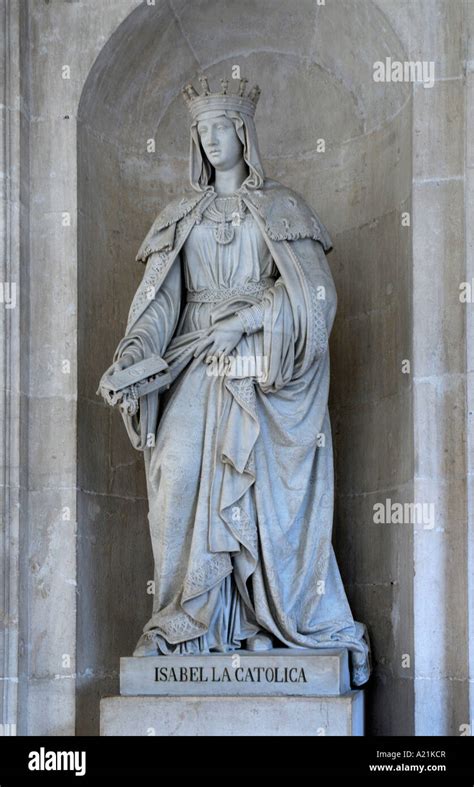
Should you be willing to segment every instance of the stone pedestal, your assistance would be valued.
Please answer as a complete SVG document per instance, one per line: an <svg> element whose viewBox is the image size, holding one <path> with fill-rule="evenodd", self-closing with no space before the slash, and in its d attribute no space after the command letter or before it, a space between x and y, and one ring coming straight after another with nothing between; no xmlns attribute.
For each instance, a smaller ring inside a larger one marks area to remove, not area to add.
<svg viewBox="0 0 474 787"><path fill-rule="evenodd" d="M121 658L120 690L122 695L101 700L101 736L177 735L243 736L250 735L281 736L285 735L340 736L363 735L363 692L350 690L347 650L311 651L282 649L261 653L242 652L227 654L146 658Z"/></svg>

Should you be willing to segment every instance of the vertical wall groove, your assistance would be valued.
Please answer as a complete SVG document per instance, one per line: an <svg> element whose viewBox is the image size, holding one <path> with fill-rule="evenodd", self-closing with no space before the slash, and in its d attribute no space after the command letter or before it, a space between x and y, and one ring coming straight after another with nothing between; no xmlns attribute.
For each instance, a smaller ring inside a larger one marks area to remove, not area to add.
<svg viewBox="0 0 474 787"><path fill-rule="evenodd" d="M1 577L0 598L1 620L0 638L1 678L2 682L0 724L16 726L18 698L18 624L19 606L18 591L20 465L20 352L20 250L20 77L19 47L20 33L20 3L3 0L0 7L3 33L1 44L1 53L3 77L1 85L2 95L1 199L0 232L2 237L1 282L4 289L0 308L1 330L1 363L3 382L0 398L0 418L2 423L1 466L2 519L0 526ZM8 293L6 287L16 286L17 308L6 308L5 297Z"/></svg>

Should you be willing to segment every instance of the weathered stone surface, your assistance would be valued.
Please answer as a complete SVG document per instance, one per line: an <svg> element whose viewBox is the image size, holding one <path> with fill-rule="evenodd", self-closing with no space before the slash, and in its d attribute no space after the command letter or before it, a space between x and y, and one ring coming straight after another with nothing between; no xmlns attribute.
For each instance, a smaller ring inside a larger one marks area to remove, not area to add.
<svg viewBox="0 0 474 787"><path fill-rule="evenodd" d="M415 325L418 330L414 352L415 374L422 379L438 377L448 374L462 373L465 363L465 351L464 347L466 304L460 302L460 283L465 280L465 259L463 246L458 240L464 236L464 222L462 210L463 198L463 183L457 179L443 180L438 178L436 164L432 181L414 184L414 216L417 230L413 240L415 257L421 261L414 269L413 284L417 299L417 307L414 316Z"/></svg>
<svg viewBox="0 0 474 787"><path fill-rule="evenodd" d="M375 4L381 9L395 31L400 37L406 49L406 57L414 61L434 61L436 65L436 79L460 77L462 73L463 39L463 15L469 8L470 0L465 3L454 0L417 0L416 4L411 0L374 0Z"/></svg>
<svg viewBox="0 0 474 787"><path fill-rule="evenodd" d="M310 698L296 697L151 697L113 697L101 700L101 736L287 736L363 736L363 691L355 691L339 697Z"/></svg>
<svg viewBox="0 0 474 787"><path fill-rule="evenodd" d="M426 89L421 85L415 85L414 118L414 130L417 138L421 135L423 144L418 144L414 158L414 177L420 180L433 177L433 164L438 178L462 177L464 162L464 82L461 78L437 82L432 89ZM432 119L427 126L424 121L427 115Z"/></svg>

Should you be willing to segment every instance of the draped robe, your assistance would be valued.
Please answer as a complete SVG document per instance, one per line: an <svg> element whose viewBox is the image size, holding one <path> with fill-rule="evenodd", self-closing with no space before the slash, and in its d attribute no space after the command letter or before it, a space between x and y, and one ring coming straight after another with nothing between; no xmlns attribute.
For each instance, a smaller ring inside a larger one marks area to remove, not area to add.
<svg viewBox="0 0 474 787"><path fill-rule="evenodd" d="M114 361L127 352L137 360L154 353L167 360L174 380L169 391L142 396L137 415L122 414L132 445L144 453L149 503L149 522L155 562L155 589L153 613L144 630L155 632L158 652L166 654L233 650L259 629L271 633L277 646L300 648L348 647L352 655L352 683L360 686L369 676L369 651L365 627L353 620L331 543L334 493L332 443L328 410L329 368L328 340L336 310L336 293L325 255L331 244L326 229L299 194L267 178L260 189L239 189L253 227L257 256L273 263L259 275L273 273L274 283L260 297L236 292L196 313L185 304L189 275L183 269L183 260L194 247L194 264L205 264L205 255L199 260L199 230L207 206L215 195L213 187L175 200L157 217L136 258L147 265L144 276L131 305L126 333L116 350ZM244 376L212 375L203 360L192 356L207 327L258 301L263 305L263 328L243 338L232 354L264 358L264 377L247 372Z"/></svg>

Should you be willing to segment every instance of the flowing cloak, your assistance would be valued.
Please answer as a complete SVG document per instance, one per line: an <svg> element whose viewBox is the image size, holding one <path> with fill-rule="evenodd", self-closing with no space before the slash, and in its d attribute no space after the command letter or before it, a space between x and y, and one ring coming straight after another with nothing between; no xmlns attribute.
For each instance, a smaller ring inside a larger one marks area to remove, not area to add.
<svg viewBox="0 0 474 787"><path fill-rule="evenodd" d="M272 633L281 643L294 648L323 648L346 647L351 651L353 685L362 685L370 674L368 638L364 625L353 621L332 547L333 502L334 494L332 443L328 409L329 373L328 339L336 311L336 293L325 254L332 246L327 230L299 194L267 178L260 189L241 187L239 194L259 228L280 274L260 298L264 315L260 341L265 364L265 376L215 377L225 404L213 446L213 461L206 466L213 476L207 512L197 512L193 532L184 534L179 554L173 553L172 532L160 532L160 519L168 513L154 509L150 470L160 418L161 399L168 403L177 387L186 386L189 375L203 360L192 357L203 330L196 330L175 336L185 298L179 259L184 243L215 195L212 186L174 200L157 216L136 257L147 266L130 308L126 333L116 350L114 362L126 352L138 360L155 352L168 362L174 381L167 395L151 393L141 398L137 415L122 414L133 447L144 452L150 508L149 519L154 545L157 589L152 617L144 630L157 630L164 641L175 646L207 633L224 582L232 574L244 603L258 626ZM257 302L255 296L238 294L216 305L213 323ZM181 452L193 450L190 446L177 446L174 455L162 459L179 466ZM178 597L168 589L164 577L171 574L180 587ZM179 500L169 501L179 512ZM194 390L189 390L190 407Z"/></svg>

